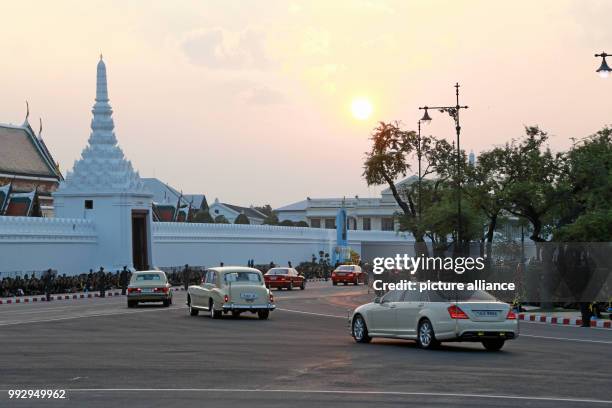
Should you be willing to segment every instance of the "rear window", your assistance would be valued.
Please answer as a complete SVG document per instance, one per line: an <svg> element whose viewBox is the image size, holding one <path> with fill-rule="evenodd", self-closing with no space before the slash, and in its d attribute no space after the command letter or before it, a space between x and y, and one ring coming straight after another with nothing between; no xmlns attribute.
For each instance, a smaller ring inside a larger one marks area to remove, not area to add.
<svg viewBox="0 0 612 408"><path fill-rule="evenodd" d="M352 265L341 265L335 270L340 271L352 271L354 270L354 266Z"/></svg>
<svg viewBox="0 0 612 408"><path fill-rule="evenodd" d="M488 301L497 301L497 299L492 295L485 291L480 290L474 291L469 291L465 290L461 291L441 291L428 291L429 299L432 302L462 301L466 302Z"/></svg>
<svg viewBox="0 0 612 408"><path fill-rule="evenodd" d="M137 282L160 282L165 281L165 276L164 278L161 274L153 273L147 273L145 274L137 274L133 276L132 281Z"/></svg>
<svg viewBox="0 0 612 408"><path fill-rule="evenodd" d="M270 269L267 273L266 271L266 275L284 275L288 274L288 269L284 268L273 268L275 269Z"/></svg>
<svg viewBox="0 0 612 408"><path fill-rule="evenodd" d="M254 272L229 272L224 274L224 281L227 283L231 282L246 283L251 283L256 284L261 283L261 278L259 274Z"/></svg>

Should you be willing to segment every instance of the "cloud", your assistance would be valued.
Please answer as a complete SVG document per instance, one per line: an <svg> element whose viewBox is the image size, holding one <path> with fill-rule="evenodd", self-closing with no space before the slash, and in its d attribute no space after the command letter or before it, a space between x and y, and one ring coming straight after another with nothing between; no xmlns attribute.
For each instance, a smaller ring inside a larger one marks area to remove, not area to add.
<svg viewBox="0 0 612 408"><path fill-rule="evenodd" d="M231 69L238 70L247 69L262 70L267 68L272 64L266 52L264 35L256 30L250 29L240 32L234 33L221 29L214 29L207 31L198 30L188 34L181 44L183 51L191 63L214 69Z"/></svg>

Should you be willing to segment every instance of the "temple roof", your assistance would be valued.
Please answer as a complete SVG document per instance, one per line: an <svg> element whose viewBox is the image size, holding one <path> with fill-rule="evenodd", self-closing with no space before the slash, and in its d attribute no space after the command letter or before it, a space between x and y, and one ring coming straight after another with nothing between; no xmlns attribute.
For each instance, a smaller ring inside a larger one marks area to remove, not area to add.
<svg viewBox="0 0 612 408"><path fill-rule="evenodd" d="M20 176L39 177L55 178L59 181L62 177L41 139L37 138L27 123L21 126L0 124L0 173L12 174Z"/></svg>
<svg viewBox="0 0 612 408"><path fill-rule="evenodd" d="M93 118L91 125L91 132L88 144L82 152L81 157L75 164L72 172L68 172L65 181L60 186L58 193L89 192L122 192L141 193L145 192L144 186L138 174L133 168L131 162L125 158L121 149L118 145L114 130L114 123L112 117L112 109L109 103L107 85L106 67L101 57L97 67L95 103L92 110Z"/></svg>

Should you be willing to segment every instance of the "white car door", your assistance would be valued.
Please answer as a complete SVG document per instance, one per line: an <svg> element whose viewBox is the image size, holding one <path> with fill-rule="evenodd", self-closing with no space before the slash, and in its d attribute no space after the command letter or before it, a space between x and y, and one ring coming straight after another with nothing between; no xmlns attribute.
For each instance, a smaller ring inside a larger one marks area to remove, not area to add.
<svg viewBox="0 0 612 408"><path fill-rule="evenodd" d="M416 336L417 327L420 309L423 307L423 298L424 294L417 290L405 290L401 301L397 303L396 311L397 319L397 336L412 338Z"/></svg>
<svg viewBox="0 0 612 408"><path fill-rule="evenodd" d="M375 303L369 313L369 330L374 333L381 335L387 335L392 336L396 334L396 309L403 292L398 290L394 291L390 291L381 298L380 303Z"/></svg>

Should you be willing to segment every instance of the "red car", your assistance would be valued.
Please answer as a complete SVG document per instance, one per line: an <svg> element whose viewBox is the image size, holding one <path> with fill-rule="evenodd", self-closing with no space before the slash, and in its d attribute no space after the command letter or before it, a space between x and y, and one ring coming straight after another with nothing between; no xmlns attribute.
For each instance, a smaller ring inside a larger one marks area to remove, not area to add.
<svg viewBox="0 0 612 408"><path fill-rule="evenodd" d="M340 265L333 271L331 276L332 282L334 286L342 282L345 286L349 283L356 285L360 283L365 283L366 279L366 274L362 270L360 266L356 265Z"/></svg>
<svg viewBox="0 0 612 408"><path fill-rule="evenodd" d="M272 268L265 273L264 278L265 284L269 289L275 288L279 289L286 288L288 291L298 287L302 290L305 290L306 281L304 277L297 272L294 268L284 267L279 267L275 268Z"/></svg>

